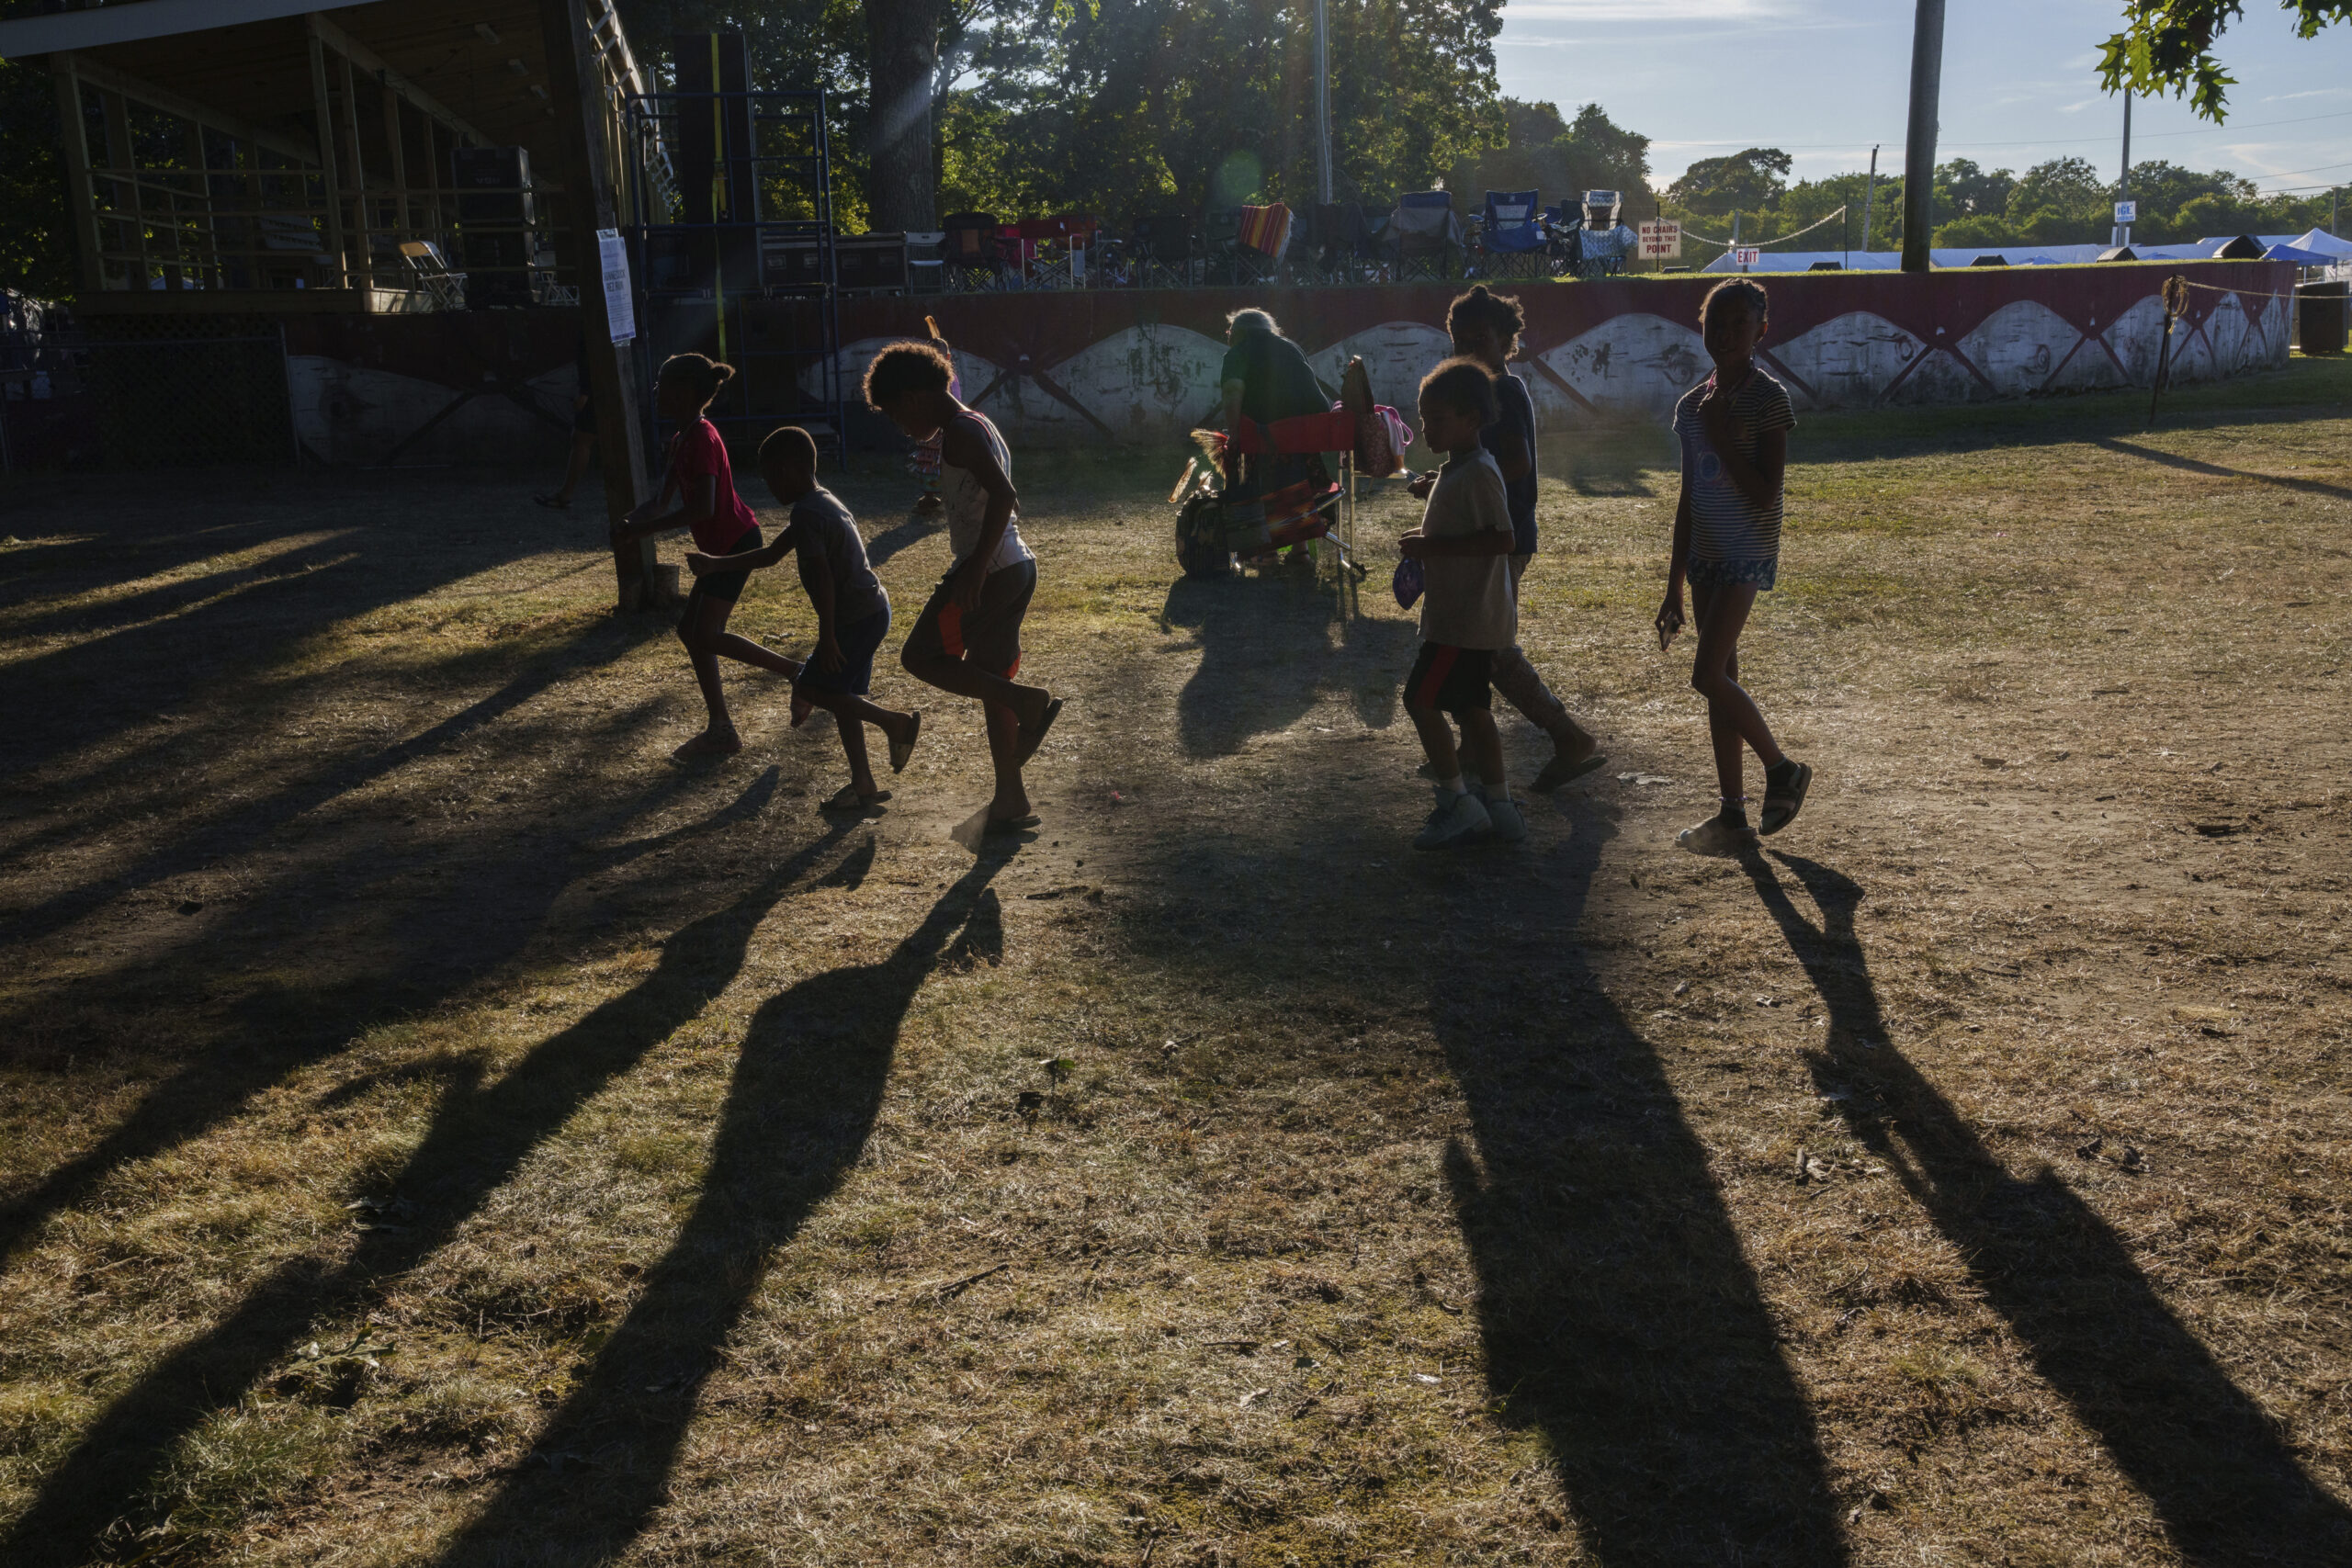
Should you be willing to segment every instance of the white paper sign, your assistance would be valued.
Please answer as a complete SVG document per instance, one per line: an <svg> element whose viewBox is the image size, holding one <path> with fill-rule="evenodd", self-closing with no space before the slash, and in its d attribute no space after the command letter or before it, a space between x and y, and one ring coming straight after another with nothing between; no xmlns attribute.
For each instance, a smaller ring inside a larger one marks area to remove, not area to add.
<svg viewBox="0 0 2352 1568"><path fill-rule="evenodd" d="M2136 221L2136 200L2120 200L2114 204L2114 222L2119 225L2131 225Z"/></svg>
<svg viewBox="0 0 2352 1568"><path fill-rule="evenodd" d="M626 246L617 230L599 230L597 235L599 259L611 342L617 344L631 341L637 335Z"/></svg>
<svg viewBox="0 0 2352 1568"><path fill-rule="evenodd" d="M1733 254L1736 265L1743 268L1755 265L1760 258L1760 249L1753 247L1740 247L1734 250Z"/></svg>
<svg viewBox="0 0 2352 1568"><path fill-rule="evenodd" d="M1643 221L1638 227L1640 255L1646 259L1679 259L1681 253L1681 231L1678 221L1655 220Z"/></svg>

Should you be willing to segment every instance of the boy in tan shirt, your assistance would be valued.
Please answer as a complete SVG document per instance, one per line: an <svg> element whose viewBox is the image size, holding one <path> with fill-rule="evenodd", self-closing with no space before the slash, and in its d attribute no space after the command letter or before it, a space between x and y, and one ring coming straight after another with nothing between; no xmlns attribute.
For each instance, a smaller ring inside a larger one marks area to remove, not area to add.
<svg viewBox="0 0 2352 1568"><path fill-rule="evenodd" d="M1421 849L1453 849L1485 838L1514 842L1525 837L1525 825L1506 787L1500 738L1491 712L1491 674L1496 655L1515 644L1516 616L1509 564L1514 538L1501 471L1481 445L1481 430L1498 417L1497 396L1488 371L1471 359L1455 358L1440 365L1421 383L1419 406L1427 442L1448 456L1428 500L1422 525L1398 541L1405 558L1421 563L1425 579L1420 651L1406 684L1405 702L1436 779L1436 803L1414 845ZM1482 784L1475 794L1464 786L1462 761L1465 751ZM1462 727L1458 750L1449 716Z"/></svg>

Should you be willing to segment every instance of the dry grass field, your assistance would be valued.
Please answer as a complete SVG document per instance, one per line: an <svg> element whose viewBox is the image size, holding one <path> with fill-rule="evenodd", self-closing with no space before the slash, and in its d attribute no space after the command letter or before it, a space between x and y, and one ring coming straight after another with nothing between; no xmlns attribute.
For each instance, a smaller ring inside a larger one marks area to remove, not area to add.
<svg viewBox="0 0 2352 1568"><path fill-rule="evenodd" d="M1655 431L1551 441L1523 640L1612 751L1608 772L1532 808L1524 846L1437 859L1406 847L1426 801L1396 693L1415 640L1384 579L1413 503L1391 491L1365 513L1372 581L1175 581L1164 461L1022 460L1029 531L1044 559L1025 669L1072 699L1032 774L1046 827L1017 845L973 835L988 791L973 715L888 670L876 694L928 710L925 743L880 813L820 818L842 769L830 730L788 730L780 687L736 680L746 753L697 770L666 760L700 712L666 623L613 616L594 520L531 507L533 474L197 475L19 481L0 495L0 1562L495 1564L2301 1564L2352 1562L2352 367L2299 360L2289 372L2175 396L2153 434L2136 396L1806 421L1795 434L1784 587L1758 610L1746 666L1787 742L1821 774L1804 818L1748 863L1694 861L1671 841L1712 796L1700 704L1650 638L1674 490ZM945 559L944 539L906 521L903 475L846 477L905 626ZM738 627L802 649L814 624L787 572L746 597ZM1514 768L1532 773L1537 738L1508 717Z"/></svg>

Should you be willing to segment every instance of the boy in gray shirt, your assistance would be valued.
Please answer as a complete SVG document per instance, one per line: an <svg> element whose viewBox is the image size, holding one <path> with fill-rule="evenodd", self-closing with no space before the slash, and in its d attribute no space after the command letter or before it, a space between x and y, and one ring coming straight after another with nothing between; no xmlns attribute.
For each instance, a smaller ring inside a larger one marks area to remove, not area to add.
<svg viewBox="0 0 2352 1568"><path fill-rule="evenodd" d="M1501 471L1481 446L1480 431L1497 418L1497 399L1490 375L1476 362L1457 357L1439 366L1420 384L1419 411L1427 442L1449 456L1429 496L1423 524L1398 542L1406 559L1422 563L1426 587L1421 617L1422 646L1406 686L1405 702L1436 781L1436 804L1414 844L1422 849L1453 848L1487 837L1516 842L1527 830L1505 784L1501 742L1491 711L1491 675L1498 652L1514 646L1517 618L1509 567L1514 538ZM1464 788L1462 763L1465 751L1483 785L1476 794ZM1462 727L1458 750L1449 716Z"/></svg>
<svg viewBox="0 0 2352 1568"><path fill-rule="evenodd" d="M797 554L798 573L819 618L818 644L794 684L794 724L813 705L835 715L852 782L822 805L823 810L864 810L892 797L873 776L862 727L871 723L885 732L892 772L902 772L919 738L922 715L884 709L869 700L874 659L891 625L890 603L869 561L854 517L838 498L817 483L815 444L803 429L787 425L772 432L759 449L760 468L777 501L791 508L789 525L774 544L724 559L689 554L690 570L759 570L777 564L788 551Z"/></svg>

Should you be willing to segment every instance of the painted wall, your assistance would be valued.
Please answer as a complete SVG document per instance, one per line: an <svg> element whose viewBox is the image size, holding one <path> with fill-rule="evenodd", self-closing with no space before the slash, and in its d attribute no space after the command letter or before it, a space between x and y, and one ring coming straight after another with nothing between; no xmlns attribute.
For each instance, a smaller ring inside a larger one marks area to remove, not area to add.
<svg viewBox="0 0 2352 1568"><path fill-rule="evenodd" d="M2284 366L2288 355L2290 265L2254 262L1949 271L1919 276L1824 274L1770 279L1772 321L1763 357L1802 409L1960 402L2149 384L2163 331L2162 284L2176 273L2197 284L2174 343L2174 379L2187 383ZM843 302L841 367L850 385L887 342L922 334L922 314L933 314L955 349L967 398L1031 442L1167 442L1216 407L1225 313L1246 305L1270 309L1330 385L1351 355L1365 359L1377 400L1409 412L1419 378L1449 351L1442 322L1456 287L1411 286L1301 290L1224 289L864 299ZM1674 401L1709 369L1695 319L1713 277L1498 285L1520 298L1529 321L1520 368L1547 428L1600 417L1667 418Z"/></svg>
<svg viewBox="0 0 2352 1568"><path fill-rule="evenodd" d="M2242 262L1779 276L1770 280L1772 318L1763 356L1802 409L1948 403L2150 384L2163 327L2160 288L2176 274L2196 285L2174 341L2174 379L2186 383L2284 367L2289 350L2290 264ZM1442 322L1456 286L1384 286L1344 288L1044 292L843 300L839 369L853 390L871 355L889 341L922 335L924 314L935 316L955 349L965 395L1021 440L1036 445L1171 444L1215 410L1226 313L1247 305L1270 309L1331 385L1351 355L1365 358L1377 400L1409 412L1419 378L1449 351ZM334 463L560 462L568 434L578 313L548 310L414 316L288 318L287 330L297 430L314 457ZM1521 371L1548 429L1608 416L1660 419L1708 369L1695 319L1712 276L1511 285L1529 318ZM745 308L750 329L809 340L805 304L772 300Z"/></svg>

